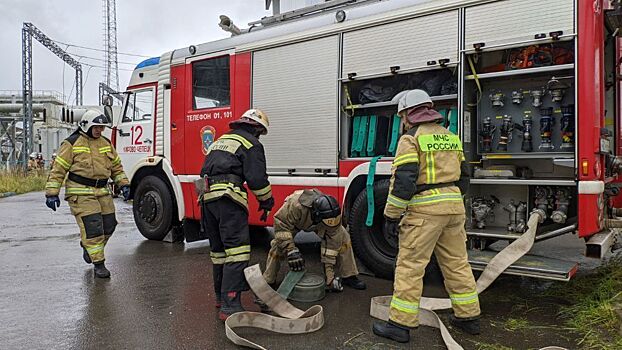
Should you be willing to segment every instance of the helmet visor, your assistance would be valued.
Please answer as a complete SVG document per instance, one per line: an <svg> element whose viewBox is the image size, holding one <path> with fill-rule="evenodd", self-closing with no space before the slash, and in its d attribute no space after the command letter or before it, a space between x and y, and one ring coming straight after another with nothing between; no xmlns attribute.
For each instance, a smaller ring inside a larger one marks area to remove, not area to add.
<svg viewBox="0 0 622 350"><path fill-rule="evenodd" d="M336 217L324 219L322 221L324 224L330 227L334 227L338 226L341 222L341 215L339 215Z"/></svg>

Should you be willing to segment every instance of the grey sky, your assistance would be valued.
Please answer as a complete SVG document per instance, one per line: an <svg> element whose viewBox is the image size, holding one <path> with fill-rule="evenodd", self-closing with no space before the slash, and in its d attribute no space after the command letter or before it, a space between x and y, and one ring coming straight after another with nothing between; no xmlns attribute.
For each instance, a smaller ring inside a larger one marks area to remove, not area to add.
<svg viewBox="0 0 622 350"><path fill-rule="evenodd" d="M171 1L145 0L117 0L117 39L119 52L156 56L173 49L229 36L218 27L218 15L225 14L232 18L239 27L244 28L251 22L269 14L264 8L264 0L212 0L208 1L178 0ZM66 43L103 49L103 2L99 0L0 0L0 41L3 51L0 57L0 90L21 90L21 62L22 58L21 31L23 22L30 22L54 40ZM72 90L75 72L58 58L33 39L33 89L38 90L54 90L65 93L67 99ZM103 80L104 69L84 66L83 71L85 104L98 104L98 83ZM133 64L119 64L119 81L122 91L127 85L131 69L144 58L120 55L117 60ZM81 58L81 62L103 67L104 52L69 47L67 51L74 54L96 58ZM74 90L68 103L73 104L76 96ZM64 89L63 84L63 66L64 70Z"/></svg>

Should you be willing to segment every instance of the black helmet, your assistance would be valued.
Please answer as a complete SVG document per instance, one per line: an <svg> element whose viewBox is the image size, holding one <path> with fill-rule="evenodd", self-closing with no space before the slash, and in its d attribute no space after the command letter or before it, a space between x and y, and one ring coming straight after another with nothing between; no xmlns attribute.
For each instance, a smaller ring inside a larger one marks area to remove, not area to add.
<svg viewBox="0 0 622 350"><path fill-rule="evenodd" d="M340 222L341 214L341 210L339 205L336 199L332 196L323 194L314 199L312 206L312 219L314 223L318 224L321 220L327 225L332 227L337 226Z"/></svg>

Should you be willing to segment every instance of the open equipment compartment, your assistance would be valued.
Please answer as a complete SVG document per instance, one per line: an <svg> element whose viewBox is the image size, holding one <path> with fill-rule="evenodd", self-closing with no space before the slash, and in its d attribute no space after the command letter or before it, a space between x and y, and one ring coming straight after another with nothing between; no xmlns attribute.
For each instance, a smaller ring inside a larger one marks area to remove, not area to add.
<svg viewBox="0 0 622 350"><path fill-rule="evenodd" d="M551 232L568 232L564 229L576 224L577 209L572 198L576 199L577 193L575 166L576 124L574 52L574 40L554 41L548 43L502 47L496 50L477 50L464 54L464 88L463 137L465 155L471 166L471 186L466 203L469 216L467 224L471 247L481 249L498 240L513 240L527 230L526 222L532 209L541 208L548 214L538 231L540 238Z"/></svg>

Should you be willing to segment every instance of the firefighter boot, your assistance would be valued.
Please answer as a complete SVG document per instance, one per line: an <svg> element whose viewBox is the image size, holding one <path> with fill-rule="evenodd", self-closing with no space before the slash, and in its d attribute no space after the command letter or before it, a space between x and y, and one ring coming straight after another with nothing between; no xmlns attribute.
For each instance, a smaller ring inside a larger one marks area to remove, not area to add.
<svg viewBox="0 0 622 350"><path fill-rule="evenodd" d="M405 343L409 342L410 338L410 331L408 327L399 324L390 320L387 322L374 322L373 327L373 333L379 336L394 340L401 343Z"/></svg>
<svg viewBox="0 0 622 350"><path fill-rule="evenodd" d="M366 284L362 281L355 275L353 276L347 277L342 279L342 284L351 288L359 290L365 290L366 288Z"/></svg>
<svg viewBox="0 0 622 350"><path fill-rule="evenodd" d="M234 292L227 292L223 299L223 303L220 309L219 318L224 321L231 315L235 313L245 311L241 304L241 292L237 292L233 291Z"/></svg>
<svg viewBox="0 0 622 350"><path fill-rule="evenodd" d="M83 259L87 264L91 264L92 262L91 258L86 249L83 245L81 241L80 243L81 248L82 246L83 252Z"/></svg>
<svg viewBox="0 0 622 350"><path fill-rule="evenodd" d="M473 318L458 318L451 314L449 318L451 324L455 327L460 329L465 332L471 335L476 335L480 334L480 322L479 317Z"/></svg>
<svg viewBox="0 0 622 350"><path fill-rule="evenodd" d="M98 262L94 263L94 273L95 277L100 278L109 278L111 274L110 275L110 271L105 267L105 265L103 261L102 262Z"/></svg>

